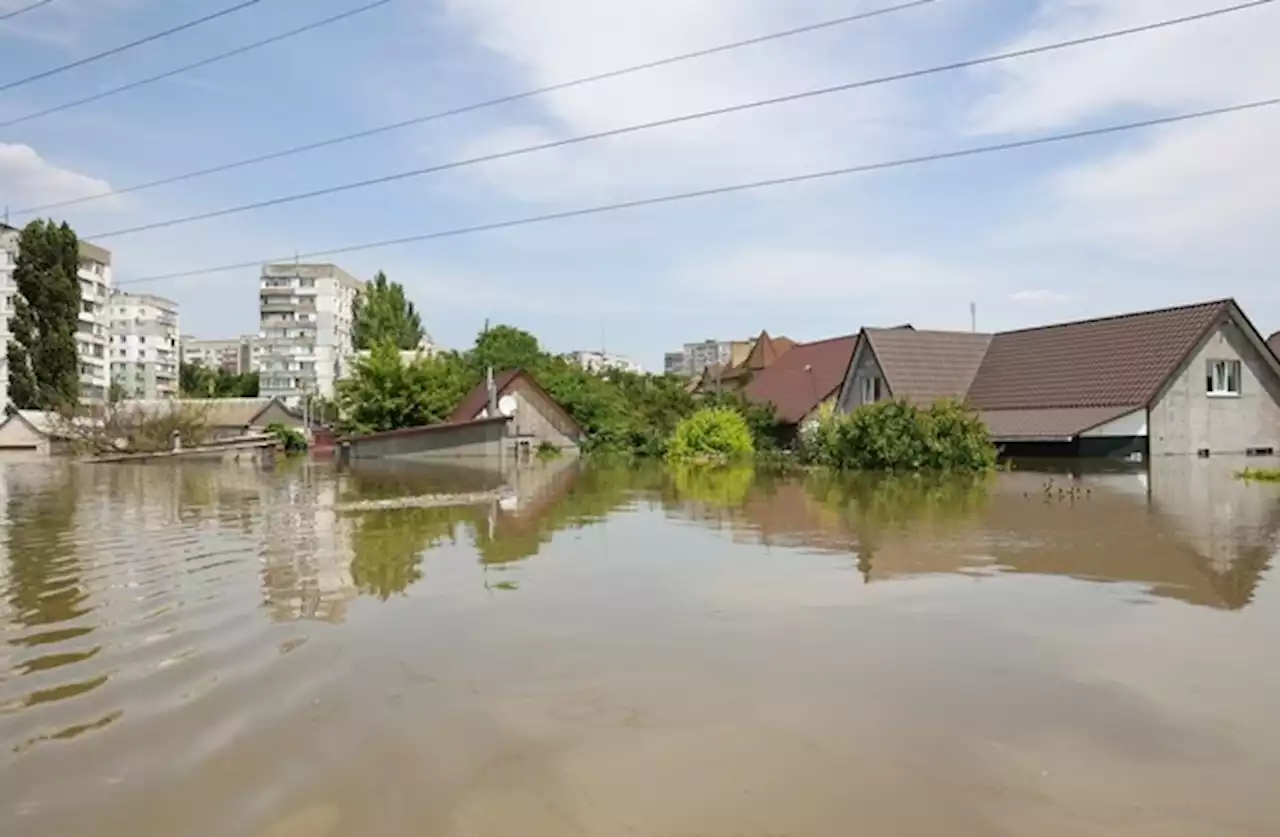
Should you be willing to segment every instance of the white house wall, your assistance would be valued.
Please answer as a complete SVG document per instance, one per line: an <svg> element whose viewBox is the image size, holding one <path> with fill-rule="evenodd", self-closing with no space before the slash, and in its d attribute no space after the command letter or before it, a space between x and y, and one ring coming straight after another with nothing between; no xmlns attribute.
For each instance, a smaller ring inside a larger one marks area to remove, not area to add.
<svg viewBox="0 0 1280 837"><path fill-rule="evenodd" d="M1280 453L1280 378L1255 344L1234 320L1227 320L1212 332L1165 387L1150 411L1150 452L1152 456L1193 454L1206 449L1212 454L1244 453L1250 449L1271 448ZM1233 397L1212 396L1206 393L1206 365L1209 360L1241 360L1241 394Z"/></svg>

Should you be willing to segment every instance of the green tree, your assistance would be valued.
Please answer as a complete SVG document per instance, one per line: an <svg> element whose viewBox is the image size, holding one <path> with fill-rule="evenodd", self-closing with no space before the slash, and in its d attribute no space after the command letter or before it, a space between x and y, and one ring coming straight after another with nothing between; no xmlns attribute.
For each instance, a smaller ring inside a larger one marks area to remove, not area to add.
<svg viewBox="0 0 1280 837"><path fill-rule="evenodd" d="M424 335L420 317L412 302L408 302L402 285L389 281L383 272L379 271L357 299L354 310L353 335L354 348L358 350L370 350L383 341L391 341L398 349L409 350L419 347Z"/></svg>
<svg viewBox="0 0 1280 837"><path fill-rule="evenodd" d="M406 362L393 342L385 342L376 346L367 357L357 359L352 376L338 383L337 392L341 428L350 433L370 433L431 424L445 420L479 379L457 354L446 353L430 358L419 358Z"/></svg>
<svg viewBox="0 0 1280 837"><path fill-rule="evenodd" d="M508 369L521 368L536 372L547 365L550 358L543 351L538 341L532 334L511 326L501 325L491 329L487 327L478 336L474 347L467 355L470 364L482 375L488 367L496 373Z"/></svg>
<svg viewBox="0 0 1280 837"><path fill-rule="evenodd" d="M14 312L9 322L11 338L7 348L10 400L20 409L67 409L79 402L79 363L76 336L81 305L81 290L77 274L79 263L79 244L76 234L68 225L36 220L28 224L21 233L14 277L17 292L13 298Z"/></svg>
<svg viewBox="0 0 1280 837"><path fill-rule="evenodd" d="M200 364L188 364L184 363L180 365L179 376L180 392L184 397L202 399L213 398L259 397L259 373L253 372L237 375L220 368L215 370L209 369Z"/></svg>
<svg viewBox="0 0 1280 837"><path fill-rule="evenodd" d="M994 468L997 454L984 423L967 405L957 401L943 400L923 409L903 400L887 400L864 406L845 416L824 415L818 425L804 434L801 445L802 454L813 463L837 469L868 471L931 471L984 472Z"/></svg>

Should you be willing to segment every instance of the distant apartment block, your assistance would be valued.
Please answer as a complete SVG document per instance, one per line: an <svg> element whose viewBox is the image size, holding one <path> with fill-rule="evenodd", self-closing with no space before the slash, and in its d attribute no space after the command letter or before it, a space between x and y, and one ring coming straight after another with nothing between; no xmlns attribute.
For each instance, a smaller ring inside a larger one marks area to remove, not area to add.
<svg viewBox="0 0 1280 837"><path fill-rule="evenodd" d="M78 370L82 399L98 400L105 398L109 380L107 352L109 318L106 312L112 289L111 253L107 250L81 241L78 275L82 298L77 330ZM13 300L16 290L13 275L19 253L20 229L0 223L0 345L7 347L10 335L9 320L14 310ZM9 404L8 369L4 351L0 351L0 403Z"/></svg>
<svg viewBox="0 0 1280 837"><path fill-rule="evenodd" d="M617 370L641 374L645 371L640 365L626 357L601 351L585 350L581 350L564 354L564 358L591 372L601 372L607 370Z"/></svg>
<svg viewBox="0 0 1280 837"><path fill-rule="evenodd" d="M739 365L745 361L754 344L754 340L726 341L709 339L701 342L685 344L682 352L666 354L664 361L664 368L669 374L698 375L709 367L719 364L728 367ZM683 364L680 368L676 368L677 363Z"/></svg>
<svg viewBox="0 0 1280 837"><path fill-rule="evenodd" d="M12 298L16 290L13 281L13 272L18 252L19 230L0 223L0 341L6 349L9 341L9 320L13 312ZM5 351L0 351L0 407L8 405L8 369Z"/></svg>
<svg viewBox="0 0 1280 837"><path fill-rule="evenodd" d="M124 397L151 400L177 397L179 388L179 312L177 303L162 297L146 294L134 294L117 291L111 297L109 346L111 382Z"/></svg>
<svg viewBox="0 0 1280 837"><path fill-rule="evenodd" d="M181 356L180 360L182 364L199 365L211 370L220 370L230 375L243 375L252 371L257 336L247 335L238 338L224 339L198 339L184 335L180 340Z"/></svg>
<svg viewBox="0 0 1280 837"><path fill-rule="evenodd" d="M254 367L260 374L260 394L265 397L279 397L291 404L297 404L306 394L334 398L335 384L352 354L353 303L366 284L331 264L285 264L264 265L260 282L260 321L259 342L255 352Z"/></svg>

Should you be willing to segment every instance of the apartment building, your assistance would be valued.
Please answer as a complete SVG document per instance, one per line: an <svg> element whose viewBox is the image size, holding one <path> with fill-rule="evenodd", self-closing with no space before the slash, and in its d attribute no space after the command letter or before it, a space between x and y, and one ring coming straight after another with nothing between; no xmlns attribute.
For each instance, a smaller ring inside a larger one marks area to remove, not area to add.
<svg viewBox="0 0 1280 837"><path fill-rule="evenodd" d="M354 302L366 284L334 265L285 263L264 266L260 282L260 331L254 366L260 374L260 393L265 397L279 397L291 404L297 404L306 394L334 398L335 385L351 355Z"/></svg>
<svg viewBox="0 0 1280 837"><path fill-rule="evenodd" d="M8 404L8 368L5 348L9 341L9 320L13 312L12 298L15 291L13 272L18 252L19 230L0 222L0 348L0 377L0 408Z"/></svg>
<svg viewBox="0 0 1280 837"><path fill-rule="evenodd" d="M211 370L220 370L232 375L242 375L253 371L254 356L257 339L256 335L245 335L237 338L225 339L199 339L189 336L181 336L180 341L180 362L184 364L199 365Z"/></svg>
<svg viewBox="0 0 1280 837"><path fill-rule="evenodd" d="M593 372L600 372L612 369L640 374L644 372L641 365L623 356L602 351L586 350L580 350L564 354L564 358L586 370Z"/></svg>
<svg viewBox="0 0 1280 837"><path fill-rule="evenodd" d="M669 353L664 356L664 371L668 374L679 374L687 376L696 376L709 367L716 365L727 367L737 366L743 362L750 353L755 340L731 341L709 339L701 342L684 344L682 352Z"/></svg>
<svg viewBox="0 0 1280 837"><path fill-rule="evenodd" d="M179 388L179 313L177 303L159 296L115 291L111 297L109 345L111 383L126 398L151 400L177 397Z"/></svg>

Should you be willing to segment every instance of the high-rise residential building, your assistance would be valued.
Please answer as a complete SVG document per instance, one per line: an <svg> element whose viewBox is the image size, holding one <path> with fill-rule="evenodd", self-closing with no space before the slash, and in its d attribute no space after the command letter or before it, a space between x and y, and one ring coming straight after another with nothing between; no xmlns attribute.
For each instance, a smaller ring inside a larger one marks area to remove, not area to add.
<svg viewBox="0 0 1280 837"><path fill-rule="evenodd" d="M253 371L254 352L257 341L256 335L247 335L236 338L228 339L198 339L184 335L180 339L180 362L186 364L199 365L211 370L220 370L231 375L243 375Z"/></svg>
<svg viewBox="0 0 1280 837"><path fill-rule="evenodd" d="M8 405L8 371L6 351L9 340L9 320L13 312L12 298L15 291L13 272L18 252L19 230L0 222L0 348L0 377L0 408Z"/></svg>
<svg viewBox="0 0 1280 837"><path fill-rule="evenodd" d="M107 397L110 380L109 362L107 355L110 316L108 312L113 286L111 252L83 241L79 244L80 260L78 275L81 291L81 308L77 338L79 359L80 395L83 400L103 400Z"/></svg>
<svg viewBox="0 0 1280 837"><path fill-rule="evenodd" d="M672 352L664 354L664 373L668 375L687 375L684 351Z"/></svg>
<svg viewBox="0 0 1280 837"><path fill-rule="evenodd" d="M111 383L123 397L151 400L176 397L179 389L179 316L177 303L159 296L115 291L111 297L109 346Z"/></svg>
<svg viewBox="0 0 1280 837"><path fill-rule="evenodd" d="M109 251L83 241L79 245L80 260L78 274L81 291L81 310L78 316L77 340L80 393L82 399L97 400L105 398L109 381L107 352L108 336L108 320L107 309L112 287L111 255ZM13 297L17 290L12 276L19 253L20 230L0 223L0 343L7 347L9 340L9 319L14 312ZM0 350L0 399L6 406L9 402L8 381L9 377L5 352Z"/></svg>
<svg viewBox="0 0 1280 837"><path fill-rule="evenodd" d="M336 382L353 351L352 334L355 300L366 284L331 264L309 264L283 263L264 266L260 282L260 328L255 367L260 374L260 393L266 397L279 397L295 405L307 394L334 398Z"/></svg>

